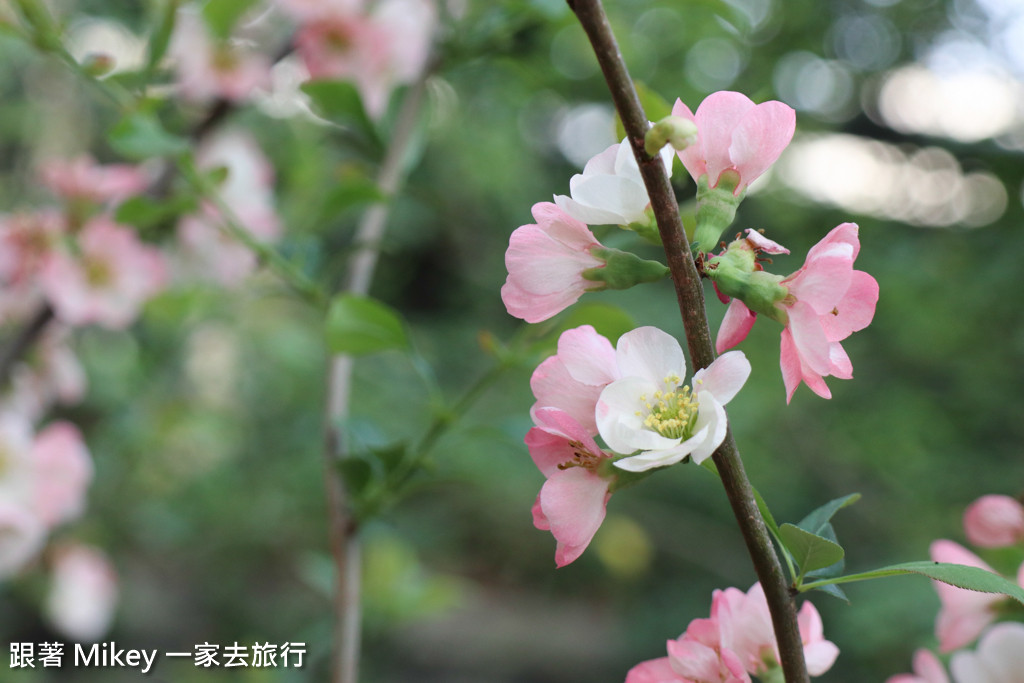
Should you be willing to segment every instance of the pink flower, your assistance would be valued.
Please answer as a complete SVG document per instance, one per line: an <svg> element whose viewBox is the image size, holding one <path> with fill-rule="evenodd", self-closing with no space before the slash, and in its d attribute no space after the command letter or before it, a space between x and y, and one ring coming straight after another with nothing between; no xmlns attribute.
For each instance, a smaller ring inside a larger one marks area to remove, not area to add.
<svg viewBox="0 0 1024 683"><path fill-rule="evenodd" d="M933 582L941 602L941 607L936 620L936 632L941 652L950 652L970 644L996 617L996 605L1005 600L1005 596L962 589L942 582ZM930 556L933 561L977 567L993 573L992 568L975 555L955 542L947 540L936 540L930 546Z"/></svg>
<svg viewBox="0 0 1024 683"><path fill-rule="evenodd" d="M215 41L199 13L182 8L178 14L168 54L173 58L178 85L183 96L188 100L203 101L220 98L236 102L244 100L257 88L269 85L270 71L270 61L263 55L243 48L237 42Z"/></svg>
<svg viewBox="0 0 1024 683"><path fill-rule="evenodd" d="M736 653L749 673L761 674L778 665L779 653L767 601L760 583L756 583L746 594L734 588L714 592L712 606L712 618L719 624L722 646ZM824 639L822 622L819 614L811 602L804 602L798 614L798 625L804 648L804 654L809 674L815 676L821 675L830 669L839 653L838 647Z"/></svg>
<svg viewBox="0 0 1024 683"><path fill-rule="evenodd" d="M23 297L25 291L31 288L44 262L66 231L65 219L58 210L43 210L31 213L22 213L0 216L0 280L6 289L10 287L17 287Z"/></svg>
<svg viewBox="0 0 1024 683"><path fill-rule="evenodd" d="M1018 501L1006 495L986 495L973 502L965 511L963 522L967 538L973 545L988 548L997 548L1010 546L1020 543L1024 536L1024 506Z"/></svg>
<svg viewBox="0 0 1024 683"><path fill-rule="evenodd" d="M197 152L197 165L203 169L225 168L228 176L218 189L220 198L247 231L259 241L272 242L279 238L281 231L280 220L274 207L274 169L253 138L243 131L225 130L208 140ZM228 287L234 286L255 270L258 264L255 254L247 247L225 232L220 226L222 219L218 210L211 205L204 205L197 214L183 218L178 224L178 236L188 261L187 267L203 278L211 278Z"/></svg>
<svg viewBox="0 0 1024 683"><path fill-rule="evenodd" d="M601 470L602 464L611 457L599 448L586 429L565 412L552 408L543 408L534 412L534 420L537 425L528 432L525 438L532 459L547 479L538 495L532 511L535 525L538 529L551 531L557 542L555 560L558 567L565 566L579 557L587 547L605 517L607 501L610 497L609 487L615 476L604 476Z"/></svg>
<svg viewBox="0 0 1024 683"><path fill-rule="evenodd" d="M99 165L90 157L84 156L72 160L56 159L45 163L40 170L40 178L43 184L60 197L68 201L83 200L103 204L116 204L145 190L149 183L148 175L140 167L124 164Z"/></svg>
<svg viewBox="0 0 1024 683"><path fill-rule="evenodd" d="M887 679L886 683L950 683L947 674L941 663L933 653L924 649L920 649L915 652L913 663L913 674L901 674L893 676Z"/></svg>
<svg viewBox="0 0 1024 683"><path fill-rule="evenodd" d="M55 251L44 265L40 276L43 289L54 309L57 318L71 325L97 324L114 329L124 328L133 321L143 303L163 288L166 278L164 261L158 250L139 241L134 231L116 224L109 216L100 215L87 222L78 235L79 255L74 255L66 251Z"/></svg>
<svg viewBox="0 0 1024 683"><path fill-rule="evenodd" d="M101 638L109 629L118 599L117 575L105 554L95 548L82 545L74 545L59 549L55 556L52 583L46 602L46 614L56 629L68 637L80 642L92 642Z"/></svg>
<svg viewBox="0 0 1024 683"><path fill-rule="evenodd" d="M838 226L809 251L805 263L798 271L783 279L779 284L788 290L788 295L774 305L785 313L787 321L781 336L780 361L788 402L801 381L822 398L830 398L831 394L824 380L827 375L849 380L852 376L852 363L839 342L869 324L873 317L878 298L878 282L867 273L852 268L859 251L858 226L852 223L845 223ZM734 298L719 330L717 345L719 351L741 342L754 322L754 314L740 301Z"/></svg>
<svg viewBox="0 0 1024 683"><path fill-rule="evenodd" d="M695 182L706 173L710 187L717 187L723 171L732 171L738 174L739 182L733 194L738 194L765 171L778 157L791 140L795 130L795 111L779 101L771 101L756 105L747 97L737 92L721 91L710 95L700 104L695 115L680 99L676 101L672 114L695 122L698 131L696 142L677 154Z"/></svg>
<svg viewBox="0 0 1024 683"><path fill-rule="evenodd" d="M712 613L711 619L696 619L691 622L682 636L674 641L668 641L667 646L671 668L685 680L697 683L750 683L750 678L740 657L723 642L722 625Z"/></svg>
<svg viewBox="0 0 1024 683"><path fill-rule="evenodd" d="M580 327L567 330L559 336L557 354L544 360L533 373L530 382L536 401L531 410L531 415L541 408L557 408L567 413L593 436L598 432L595 417L595 407L602 389L616 379L619 373L614 349L609 341L588 324Z"/></svg>
<svg viewBox="0 0 1024 683"><path fill-rule="evenodd" d="M360 92L367 112L375 118L384 113L392 90L397 86L413 82L422 71L429 55L436 18L435 5L428 0L382 0L368 13L357 3L337 2L318 11L310 11L310 3L291 0L281 4L303 23L295 37L295 46L313 79L351 80Z"/></svg>
<svg viewBox="0 0 1024 683"><path fill-rule="evenodd" d="M627 674L625 683L689 683L672 668L672 663L670 657L663 657L636 664Z"/></svg>
<svg viewBox="0 0 1024 683"><path fill-rule="evenodd" d="M591 254L590 249L603 247L583 223L567 215L553 203L544 202L533 205L532 211L536 224L523 225L512 233L505 260L509 275L500 292L509 314L532 323L548 319L574 303L585 291L602 288L604 284L585 279L582 273L588 269L603 266L604 262Z"/></svg>
<svg viewBox="0 0 1024 683"><path fill-rule="evenodd" d="M35 474L34 499L33 507L40 520L51 527L78 517L84 511L87 490L93 476L93 466L91 458L78 428L69 422L60 421L52 423L38 433L32 447L33 466Z"/></svg>
<svg viewBox="0 0 1024 683"><path fill-rule="evenodd" d="M956 683L1018 683L1024 670L1024 625L1013 622L996 624L982 637L975 652L957 652L951 660L951 670Z"/></svg>

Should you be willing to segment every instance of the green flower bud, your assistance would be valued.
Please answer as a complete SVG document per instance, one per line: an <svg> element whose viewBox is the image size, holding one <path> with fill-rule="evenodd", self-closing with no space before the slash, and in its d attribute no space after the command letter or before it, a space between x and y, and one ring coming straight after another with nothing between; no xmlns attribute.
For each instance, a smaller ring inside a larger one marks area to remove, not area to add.
<svg viewBox="0 0 1024 683"><path fill-rule="evenodd" d="M646 132L645 139L645 152L654 158L666 144L671 144L674 149L682 150L695 142L697 137L697 127L693 121L677 116L668 116L661 120Z"/></svg>
<svg viewBox="0 0 1024 683"><path fill-rule="evenodd" d="M757 250L744 238L740 238L731 243L723 254L710 258L705 265L705 274L711 279L722 294L739 299L751 310L786 324L787 316L784 310L775 304L787 298L789 293L787 288L780 284L784 277L763 271L757 261Z"/></svg>

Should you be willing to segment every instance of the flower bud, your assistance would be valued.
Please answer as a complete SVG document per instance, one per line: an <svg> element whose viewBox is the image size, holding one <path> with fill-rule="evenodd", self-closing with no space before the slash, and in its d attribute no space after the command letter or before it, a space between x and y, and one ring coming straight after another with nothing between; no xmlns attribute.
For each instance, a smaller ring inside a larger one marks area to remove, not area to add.
<svg viewBox="0 0 1024 683"><path fill-rule="evenodd" d="M774 304L785 299L789 292L787 288L780 284L784 277L763 271L756 259L761 248L747 238L739 238L730 244L723 253L708 260L704 271L715 284L719 292L727 296L739 299L752 311L763 314L784 324L787 322L785 311Z"/></svg>
<svg viewBox="0 0 1024 683"><path fill-rule="evenodd" d="M987 495L978 499L965 510L963 521L968 540L975 546L987 548L999 548L1014 545L1024 539L1024 506L1013 498L1003 495Z"/></svg>
<svg viewBox="0 0 1024 683"><path fill-rule="evenodd" d="M582 271L582 277L587 280L604 283L608 289L628 289L638 284L660 280L670 272L666 266L656 261L642 259L634 254L616 249L598 246L590 249L589 253L596 258L605 262L603 266L598 266Z"/></svg>
<svg viewBox="0 0 1024 683"><path fill-rule="evenodd" d="M668 143L676 150L684 150L690 145L694 144L697 138L697 128L695 122L679 116L668 116L661 120L646 132L645 139L645 150L647 154L653 157Z"/></svg>

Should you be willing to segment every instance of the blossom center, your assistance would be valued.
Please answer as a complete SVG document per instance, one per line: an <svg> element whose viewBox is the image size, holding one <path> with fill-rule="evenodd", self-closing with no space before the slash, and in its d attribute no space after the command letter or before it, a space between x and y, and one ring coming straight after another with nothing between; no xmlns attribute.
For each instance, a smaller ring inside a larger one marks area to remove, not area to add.
<svg viewBox="0 0 1024 683"><path fill-rule="evenodd" d="M643 423L645 427L654 431L667 438L676 439L683 439L691 437L698 415L699 404L693 395L689 386L677 387L681 378L674 374L663 379L668 389L655 391L651 401L644 394L640 398L641 404L646 410L646 416ZM643 417L643 411L637 411L637 415Z"/></svg>
<svg viewBox="0 0 1024 683"><path fill-rule="evenodd" d="M573 440L568 443L573 449L573 455L572 459L558 465L558 470L565 470L574 467L580 467L592 472L596 472L603 459L605 459L603 455L595 454L585 447L583 443L577 440Z"/></svg>
<svg viewBox="0 0 1024 683"><path fill-rule="evenodd" d="M97 287L101 287L109 285L113 280L113 272L108 263L104 261L96 259L87 259L85 263L85 274L87 282L92 286Z"/></svg>

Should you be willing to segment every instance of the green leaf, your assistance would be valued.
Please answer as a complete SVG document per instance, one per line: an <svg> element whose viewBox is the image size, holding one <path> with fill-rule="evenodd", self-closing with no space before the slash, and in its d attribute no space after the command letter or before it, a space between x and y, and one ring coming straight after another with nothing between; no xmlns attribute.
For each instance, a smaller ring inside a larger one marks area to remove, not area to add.
<svg viewBox="0 0 1024 683"><path fill-rule="evenodd" d="M366 460L356 456L349 456L338 461L337 466L342 476L346 489L353 498L360 502L375 477L371 466Z"/></svg>
<svg viewBox="0 0 1024 683"><path fill-rule="evenodd" d="M314 113L328 120L361 133L375 143L379 143L379 139L375 126L366 112L359 94L354 85L348 82L329 80L312 80L303 84L300 89L311 98Z"/></svg>
<svg viewBox="0 0 1024 683"><path fill-rule="evenodd" d="M923 561L892 565L871 571L825 580L830 584L841 584L899 575L917 574L964 589L987 593L1004 594L1024 605L1024 589L1008 579L983 569L963 565ZM825 582L813 582L803 585L800 590L808 590L821 587Z"/></svg>
<svg viewBox="0 0 1024 683"><path fill-rule="evenodd" d="M209 0L202 10L203 17L212 34L221 39L229 38L235 25L240 18L249 8L255 4L256 0Z"/></svg>
<svg viewBox="0 0 1024 683"><path fill-rule="evenodd" d="M188 142L183 138L173 135L165 130L154 114L148 112L138 111L130 114L120 120L111 130L108 135L108 140L112 148L121 155L130 159L137 160L174 155L184 152L189 148Z"/></svg>
<svg viewBox="0 0 1024 683"><path fill-rule="evenodd" d="M586 324L592 325L598 333L606 337L614 344L622 334L636 328L636 323L630 314L620 307L604 303L587 303L576 306L562 321L557 331L559 333Z"/></svg>
<svg viewBox="0 0 1024 683"><path fill-rule="evenodd" d="M813 589L823 592L848 604L850 603L850 601L843 590L839 586L832 584L824 584Z"/></svg>
<svg viewBox="0 0 1024 683"><path fill-rule="evenodd" d="M326 328L327 343L332 352L356 355L362 355L390 349L409 350L410 344L403 323L398 313L390 307L374 299L350 294L341 294L332 301L327 317Z"/></svg>
<svg viewBox="0 0 1024 683"><path fill-rule="evenodd" d="M861 498L861 494L856 493L835 499L821 506L810 513L795 525L815 535L823 535L822 531L830 522L832 516L841 509L850 505L856 502Z"/></svg>
<svg viewBox="0 0 1024 683"><path fill-rule="evenodd" d="M841 546L825 538L808 532L794 525L786 523L782 525L779 530L780 537L783 543L790 552L804 575L808 572L829 567L844 558L844 551Z"/></svg>
<svg viewBox="0 0 1024 683"><path fill-rule="evenodd" d="M151 71L155 68L166 53L174 27L180 0L165 0L157 24L149 42L146 71Z"/></svg>
<svg viewBox="0 0 1024 683"><path fill-rule="evenodd" d="M648 121L656 122L671 114L672 105L665 100L659 93L651 89L641 82L636 82L635 85L638 96ZM616 139L620 141L626 136L624 128L618 115L616 113Z"/></svg>
<svg viewBox="0 0 1024 683"><path fill-rule="evenodd" d="M363 176L344 179L339 185L332 190L325 202L325 214L333 218L347 210L366 204L384 201L386 197L374 181Z"/></svg>
<svg viewBox="0 0 1024 683"><path fill-rule="evenodd" d="M118 207L114 218L118 223L139 228L151 227L170 220L180 215L193 211L196 207L196 200L191 197L181 196L167 200L157 201L145 196L137 196L127 200Z"/></svg>

